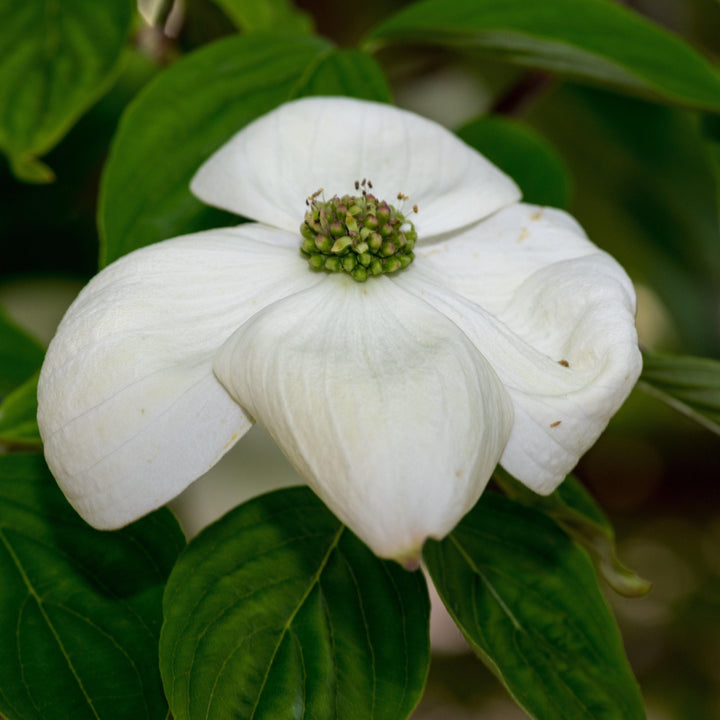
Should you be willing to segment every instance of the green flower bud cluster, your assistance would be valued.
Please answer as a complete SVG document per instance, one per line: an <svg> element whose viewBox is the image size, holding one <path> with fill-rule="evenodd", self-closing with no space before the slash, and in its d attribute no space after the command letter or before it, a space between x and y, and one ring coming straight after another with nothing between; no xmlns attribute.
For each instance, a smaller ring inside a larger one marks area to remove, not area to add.
<svg viewBox="0 0 720 720"><path fill-rule="evenodd" d="M319 192L307 199L307 211L300 229L302 237L301 251L314 271L345 272L358 282L365 282L368 277L395 272L408 266L414 258L413 249L418 238L413 225L399 210L364 190L360 196L345 195L341 197L335 196L327 201L318 199ZM398 199L405 200L405 196L398 195ZM360 184L356 183L356 189L360 189Z"/></svg>

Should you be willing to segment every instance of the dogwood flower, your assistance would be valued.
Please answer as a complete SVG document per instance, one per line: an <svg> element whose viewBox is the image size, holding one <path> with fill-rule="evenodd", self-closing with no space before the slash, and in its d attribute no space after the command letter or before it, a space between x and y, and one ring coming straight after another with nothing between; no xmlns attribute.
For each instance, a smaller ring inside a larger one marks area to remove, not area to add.
<svg viewBox="0 0 720 720"><path fill-rule="evenodd" d="M590 242L575 220L562 211L521 204L517 184L447 130L419 116L386 105L341 98L308 98L285 104L244 128L200 167L190 187L200 199L257 222L174 238L133 252L103 270L85 288L65 316L48 351L39 382L39 423L48 464L71 503L91 525L115 529L166 503L216 463L256 421L265 427L298 471L329 508L380 556L414 563L426 538L443 538L476 502L498 462L535 492L551 493L596 439L633 387L641 366L634 323L635 295L629 279L618 263Z"/></svg>

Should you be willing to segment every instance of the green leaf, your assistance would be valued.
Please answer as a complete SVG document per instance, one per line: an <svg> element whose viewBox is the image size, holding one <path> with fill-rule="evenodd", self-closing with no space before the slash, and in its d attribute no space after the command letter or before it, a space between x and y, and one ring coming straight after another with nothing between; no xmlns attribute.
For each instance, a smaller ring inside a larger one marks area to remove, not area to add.
<svg viewBox="0 0 720 720"><path fill-rule="evenodd" d="M37 383L39 373L36 373L24 383L5 397L0 403L0 445L25 448L42 447L36 418L37 412Z"/></svg>
<svg viewBox="0 0 720 720"><path fill-rule="evenodd" d="M317 37L255 33L244 37L232 37L215 43L185 57L156 77L129 106L121 121L102 180L99 214L101 238L101 266L111 262L127 252L167 238L224 224L237 224L237 217L209 208L190 194L189 183L196 170L218 147L249 122L299 93L307 76L330 50L328 43Z"/></svg>
<svg viewBox="0 0 720 720"><path fill-rule="evenodd" d="M161 622L161 594L170 569L184 542L181 531L169 511L161 510L127 528L112 533L93 530L68 505L39 455L0 455L0 648L0 713L7 720L165 720L167 709L157 665L157 645Z"/></svg>
<svg viewBox="0 0 720 720"><path fill-rule="evenodd" d="M41 365L44 355L44 350L41 345L22 330L0 311L0 400L11 391L28 379Z"/></svg>
<svg viewBox="0 0 720 720"><path fill-rule="evenodd" d="M566 208L570 205L571 179L565 164L550 143L534 130L522 122L496 117L482 117L463 126L457 133L461 139L480 152L514 179L522 189L524 202Z"/></svg>
<svg viewBox="0 0 720 720"><path fill-rule="evenodd" d="M637 720L645 718L640 692L629 668L617 627L597 585L594 570L588 558L552 520L541 513L493 493L486 493L476 506L444 541L428 541L423 555L439 594L468 641L530 716L536 720Z"/></svg>
<svg viewBox="0 0 720 720"><path fill-rule="evenodd" d="M652 585L622 563L617 556L615 533L610 521L578 479L571 475L567 476L560 486L549 496L541 496L526 487L498 465L493 475L494 479L506 495L512 499L542 512L553 519L589 554L596 566L597 571L614 591L626 597L641 597L650 591Z"/></svg>
<svg viewBox="0 0 720 720"><path fill-rule="evenodd" d="M133 18L134 3L130 0L28 0L24 2L0 2L0 107L4 109L0 117L0 149L10 157L13 170L21 179L32 182L46 182L52 179L51 171L33 158L46 152L60 140L80 115L106 90L113 79Z"/></svg>
<svg viewBox="0 0 720 720"><path fill-rule="evenodd" d="M192 541L172 572L164 598L165 619L160 644L160 668L174 718L180 720L245 718L275 720L310 718L314 720L401 720L409 715L422 693L429 662L428 632L429 602L422 573L408 573L394 562L379 560L335 518L307 488L292 488L265 495L237 508Z"/></svg>
<svg viewBox="0 0 720 720"><path fill-rule="evenodd" d="M326 95L340 95L381 102L391 103L391 92L384 73L374 58L363 51L355 49L337 49L325 56L307 77L303 87L297 96Z"/></svg>
<svg viewBox="0 0 720 720"><path fill-rule="evenodd" d="M220 6L238 28L246 32L251 32L261 30L272 30L291 31L301 33L309 33L313 31L313 23L312 18L308 13L296 8L290 0L214 0L216 4Z"/></svg>
<svg viewBox="0 0 720 720"><path fill-rule="evenodd" d="M391 42L426 43L481 50L513 63L540 68L611 85L627 92L644 95L656 99L720 112L720 75L707 61L681 40L629 10L608 0L432 0L424 0L408 7L383 23L370 34L370 46L381 46Z"/></svg>
<svg viewBox="0 0 720 720"><path fill-rule="evenodd" d="M645 352L643 358L643 371L638 386L714 433L720 434L720 362L712 359L686 356L676 356Z"/></svg>

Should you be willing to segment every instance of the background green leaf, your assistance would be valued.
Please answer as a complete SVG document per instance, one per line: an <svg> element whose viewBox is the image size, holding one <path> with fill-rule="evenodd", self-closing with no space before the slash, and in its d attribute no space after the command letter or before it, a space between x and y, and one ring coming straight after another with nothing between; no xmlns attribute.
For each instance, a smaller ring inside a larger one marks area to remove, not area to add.
<svg viewBox="0 0 720 720"><path fill-rule="evenodd" d="M44 355L44 350L40 344L17 326L0 310L0 400L11 391L28 379L41 365Z"/></svg>
<svg viewBox="0 0 720 720"><path fill-rule="evenodd" d="M305 79L302 87L298 92L297 96L326 95L339 95L381 102L391 102L391 93L383 71L373 57L363 51L355 49L336 49L325 56Z"/></svg>
<svg viewBox="0 0 720 720"><path fill-rule="evenodd" d="M489 116L479 118L461 127L457 132L460 138L480 152L514 179L523 191L523 202L567 208L570 202L571 188L571 178L563 161L550 143L534 130L520 121Z"/></svg>
<svg viewBox="0 0 720 720"><path fill-rule="evenodd" d="M25 448L35 447L39 449L42 443L39 434L36 417L37 413L37 390L38 372L0 401L0 446L20 447Z"/></svg>
<svg viewBox="0 0 720 720"><path fill-rule="evenodd" d="M428 633L429 601L422 573L408 573L395 563L378 559L334 517L307 488L294 488L265 495L237 508L192 541L172 572L164 598L165 617L160 646L161 672L175 720L247 718L277 720L303 717L318 720L400 720L407 717L422 694L429 660Z"/></svg>
<svg viewBox="0 0 720 720"><path fill-rule="evenodd" d="M167 510L159 511L120 531L110 533L93 530L68 505L39 455L0 455L0 648L0 712L6 720L165 720L167 709L157 665L157 646L161 620L161 594L169 571L184 542L178 523Z"/></svg>
<svg viewBox="0 0 720 720"><path fill-rule="evenodd" d="M716 434L720 434L720 361L706 358L667 355L656 353L645 352L643 358L643 370L639 384L639 387L657 397L664 402Z"/></svg>
<svg viewBox="0 0 720 720"><path fill-rule="evenodd" d="M291 0L214 0L215 4L219 5L238 28L247 32L262 30L271 30L292 31L302 33L310 33L313 29L312 17L307 13L295 7Z"/></svg>
<svg viewBox="0 0 720 720"><path fill-rule="evenodd" d="M381 46L389 42L418 42L482 50L514 63L540 68L615 86L627 92L637 93L668 102L679 103L720 112L720 76L714 68L682 40L616 3L605 0L439 0L426 0L411 5L377 27L369 36L369 44Z"/></svg>
<svg viewBox="0 0 720 720"><path fill-rule="evenodd" d="M134 3L130 0L78 0L66 1L28 0L23 2L0 2L0 147L11 159L11 165L21 179L36 182L52 180L52 172L33 158L48 150L59 141L75 121L107 88L114 75L133 19Z"/></svg>
<svg viewBox="0 0 720 720"><path fill-rule="evenodd" d="M487 493L444 541L428 541L423 556L440 596L470 644L505 685L519 704L536 720L637 720L645 718L641 696L625 657L618 630L597 585L594 570L586 554L546 515L496 494Z"/></svg>
<svg viewBox="0 0 720 720"><path fill-rule="evenodd" d="M492 477L508 497L544 513L556 521L592 558L600 575L617 593L629 597L641 597L651 590L651 584L626 567L618 558L614 529L603 511L578 479L572 475L567 476L557 489L548 496L542 496L527 488L498 465Z"/></svg>
<svg viewBox="0 0 720 720"><path fill-rule="evenodd" d="M103 177L99 215L101 235L101 264L105 264L134 249L184 233L237 223L237 217L205 206L190 193L189 183L196 170L216 149L249 122L286 101L308 93L329 94L353 93L385 101L390 95L374 60L353 51L336 51L325 40L309 36L255 33L220 41L190 55L160 74L131 104L123 118Z"/></svg>

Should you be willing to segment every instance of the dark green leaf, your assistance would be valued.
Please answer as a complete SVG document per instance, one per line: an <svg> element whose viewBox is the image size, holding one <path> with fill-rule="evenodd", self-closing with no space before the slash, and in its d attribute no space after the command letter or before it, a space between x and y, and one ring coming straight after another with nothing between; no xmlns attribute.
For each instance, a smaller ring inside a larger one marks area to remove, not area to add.
<svg viewBox="0 0 720 720"><path fill-rule="evenodd" d="M39 455L0 456L0 666L0 712L6 720L165 720L167 709L157 665L157 646L161 622L161 597L165 580L184 542L174 517L164 509L123 530L112 533L93 530L68 505Z"/></svg>
<svg viewBox="0 0 720 720"><path fill-rule="evenodd" d="M192 196L188 185L196 170L216 149L249 122L289 99L311 94L342 94L384 101L389 99L389 89L375 60L356 50L335 50L323 39L309 36L257 33L248 36L229 38L190 55L161 74L133 102L122 120L103 178L99 216L102 237L101 264L106 264L135 249L183 233L237 223L237 217L208 207Z"/></svg>
<svg viewBox="0 0 720 720"><path fill-rule="evenodd" d="M370 37L371 43L381 45L390 42L418 42L481 49L505 60L613 85L631 93L636 93L671 102L720 112L720 76L714 68L682 40L616 3L605 0L438 0L424 0L408 7L376 28Z"/></svg>
<svg viewBox="0 0 720 720"><path fill-rule="evenodd" d="M568 475L561 485L550 496L541 496L528 489L498 465L493 477L506 495L512 499L541 511L552 518L580 545L589 553L602 577L617 593L629 597L639 597L648 593L652 586L622 563L617 556L614 529L602 510L576 477Z"/></svg>
<svg viewBox="0 0 720 720"><path fill-rule="evenodd" d="M645 717L641 695L629 667L615 622L600 592L592 565L588 558L552 520L540 512L493 493L486 493L476 506L443 542L428 541L423 555L442 600L470 643L519 703L535 720L639 720Z"/></svg>
<svg viewBox="0 0 720 720"><path fill-rule="evenodd" d="M645 352L643 362L643 370L639 384L641 388L657 397L667 404L715 433L720 434L720 362L712 359L695 357L667 355Z"/></svg>
<svg viewBox="0 0 720 720"><path fill-rule="evenodd" d="M290 0L214 0L216 4L220 6L238 28L247 32L262 30L273 30L292 31L302 33L312 32L313 28L312 17L307 13L296 8Z"/></svg>
<svg viewBox="0 0 720 720"><path fill-rule="evenodd" d="M101 265L111 262L127 252L167 238L223 224L237 224L237 218L205 206L190 193L189 183L196 170L216 149L246 124L297 94L311 71L330 50L328 43L317 37L256 33L243 37L232 37L212 44L184 58L156 77L137 97L124 114L103 176L99 212L101 236Z"/></svg>
<svg viewBox="0 0 720 720"><path fill-rule="evenodd" d="M513 178L521 188L524 202L567 208L570 202L571 180L564 163L552 146L538 133L523 123L498 117L482 117L467 124L458 131L460 138L484 155Z"/></svg>
<svg viewBox="0 0 720 720"><path fill-rule="evenodd" d="M21 447L41 447L41 442L36 419L37 411L37 390L38 372L23 384L8 394L0 403L0 446Z"/></svg>
<svg viewBox="0 0 720 720"><path fill-rule="evenodd" d="M44 153L59 141L75 121L107 88L114 76L133 17L134 3L130 0L80 0L66 1L28 0L24 2L4 2L0 4L0 109L0 149L10 157L12 167L21 179L33 182L44 182L52 179L52 172L33 158Z"/></svg>
<svg viewBox="0 0 720 720"><path fill-rule="evenodd" d="M307 488L294 488L265 495L234 510L193 540L178 562L170 578L164 598L165 619L160 644L161 673L175 720L225 719L280 720L309 717L315 720L401 720L409 715L423 690L429 659L427 590L421 573L408 573L395 563L379 560L337 520Z"/></svg>
<svg viewBox="0 0 720 720"><path fill-rule="evenodd" d="M41 365L44 355L44 351L41 345L18 327L0 311L0 400L12 390L28 379Z"/></svg>
<svg viewBox="0 0 720 720"><path fill-rule="evenodd" d="M354 49L337 49L325 56L308 76L302 89L298 94L302 96L319 95L340 95L383 102L391 103L391 92L382 70L373 57L362 51Z"/></svg>

